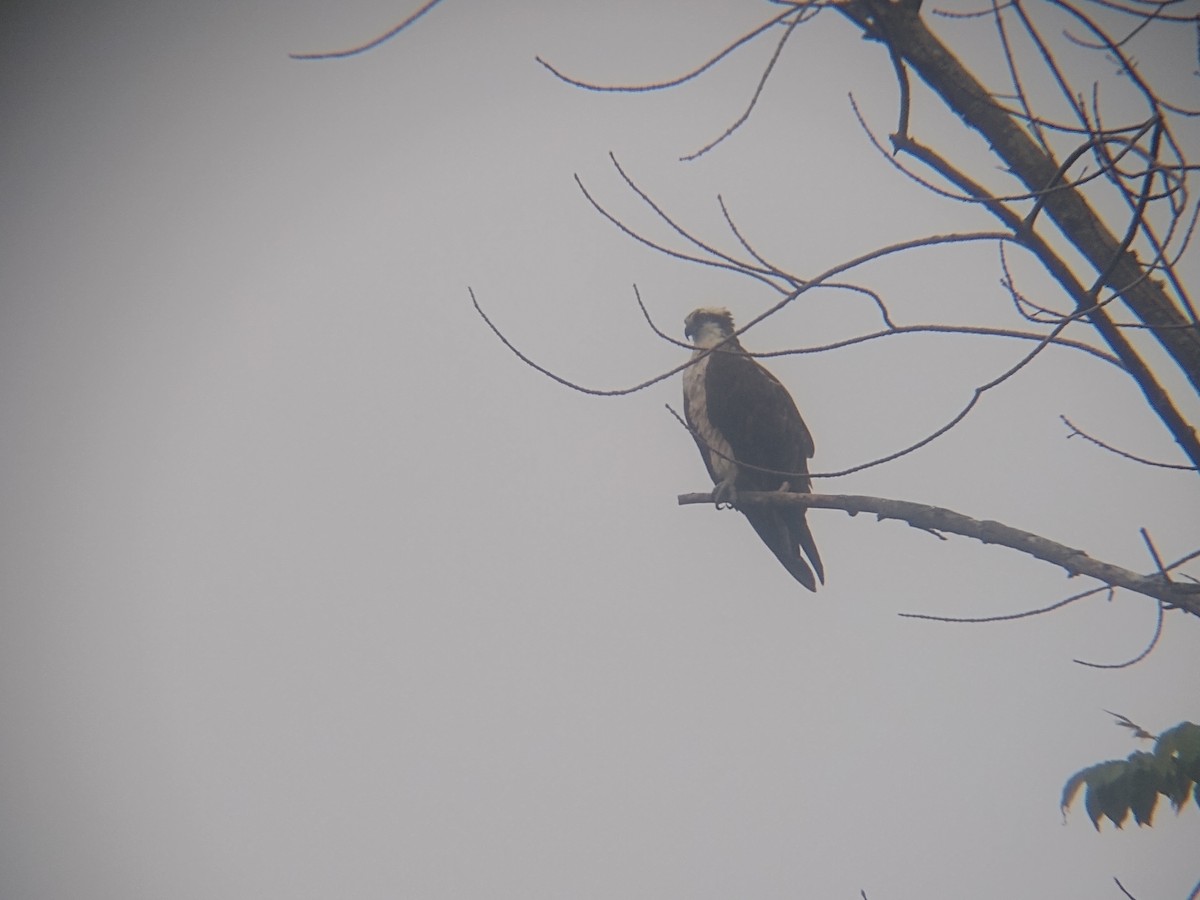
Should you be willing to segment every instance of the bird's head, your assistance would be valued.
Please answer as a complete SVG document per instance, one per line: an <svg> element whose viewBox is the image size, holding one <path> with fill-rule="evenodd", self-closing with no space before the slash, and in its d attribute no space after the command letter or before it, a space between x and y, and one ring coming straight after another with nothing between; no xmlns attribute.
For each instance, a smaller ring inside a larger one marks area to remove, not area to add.
<svg viewBox="0 0 1200 900"><path fill-rule="evenodd" d="M694 310L685 318L685 336L699 346L711 346L729 337L735 330L732 316L728 309L719 307L702 307Z"/></svg>

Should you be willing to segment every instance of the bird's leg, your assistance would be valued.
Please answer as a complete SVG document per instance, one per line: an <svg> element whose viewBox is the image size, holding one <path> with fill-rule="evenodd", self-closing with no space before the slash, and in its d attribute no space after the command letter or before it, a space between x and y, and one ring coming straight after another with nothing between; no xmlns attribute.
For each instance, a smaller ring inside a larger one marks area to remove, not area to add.
<svg viewBox="0 0 1200 900"><path fill-rule="evenodd" d="M716 484L712 494L717 509L736 508L737 494L736 488L734 482L734 478L730 477Z"/></svg>

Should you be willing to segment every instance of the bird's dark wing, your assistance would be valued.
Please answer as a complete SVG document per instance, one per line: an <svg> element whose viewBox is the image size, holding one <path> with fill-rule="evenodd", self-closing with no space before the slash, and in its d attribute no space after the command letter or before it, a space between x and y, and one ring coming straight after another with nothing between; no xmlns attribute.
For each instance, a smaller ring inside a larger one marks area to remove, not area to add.
<svg viewBox="0 0 1200 900"><path fill-rule="evenodd" d="M739 465L736 487L740 490L778 491L785 483L791 492L808 492L811 488L806 461L814 454L814 441L789 392L774 376L752 358L740 352L715 350L706 371L707 413L710 421L726 438ZM741 510L764 542L796 580L811 590L816 590L816 580L824 581L823 566L802 507L786 508L761 507Z"/></svg>
<svg viewBox="0 0 1200 900"><path fill-rule="evenodd" d="M725 437L742 469L736 487L749 490L776 490L787 480L792 490L807 491L810 486L807 476L807 461L814 453L813 439L788 391L774 376L752 358L741 352L717 350L711 355L706 374L707 413L710 421Z"/></svg>

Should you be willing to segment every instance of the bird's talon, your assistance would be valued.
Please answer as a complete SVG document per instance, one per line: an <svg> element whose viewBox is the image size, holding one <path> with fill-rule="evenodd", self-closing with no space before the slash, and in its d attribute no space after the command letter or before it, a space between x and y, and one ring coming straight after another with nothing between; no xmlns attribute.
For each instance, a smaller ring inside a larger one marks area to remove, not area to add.
<svg viewBox="0 0 1200 900"><path fill-rule="evenodd" d="M730 481L723 481L714 488L713 497L715 504L718 509L730 509L736 507L737 493L736 489Z"/></svg>

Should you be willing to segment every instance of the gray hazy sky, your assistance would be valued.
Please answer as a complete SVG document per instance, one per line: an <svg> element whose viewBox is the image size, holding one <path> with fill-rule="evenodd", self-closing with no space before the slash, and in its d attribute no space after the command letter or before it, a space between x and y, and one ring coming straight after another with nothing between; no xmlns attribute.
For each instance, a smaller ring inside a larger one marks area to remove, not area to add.
<svg viewBox="0 0 1200 900"><path fill-rule="evenodd" d="M752 898L1117 897L1115 875L1140 899L1183 897L1195 882L1199 814L1160 809L1155 828L1094 831L1080 807L1063 822L1057 798L1071 772L1138 747L1102 710L1118 710L1154 730L1200 716L1195 624L1173 613L1155 653L1128 671L1083 668L1073 658L1110 663L1136 656L1153 634L1156 610L1145 597L1094 599L1040 619L973 627L901 620L898 611L987 616L1041 606L1083 589L1057 569L1011 552L821 510L810 515L829 578L820 594L801 591L736 514L676 505L675 495L707 486L692 440L663 407L679 404L678 378L620 400L582 397L521 366L472 312L467 286L521 349L565 376L602 389L636 384L685 358L648 331L632 299L634 282L661 326L676 335L691 307L722 303L745 321L775 300L753 281L664 258L628 240L586 204L571 175L630 222L670 239L610 166L608 151L678 219L730 250L717 193L759 251L805 275L903 237L994 226L978 212L926 195L870 149L846 99L851 91L880 135L895 127L888 59L831 13L797 31L748 126L697 163L676 161L721 133L743 108L771 51L756 44L697 82L663 95L588 95L557 82L533 60L538 53L582 77L629 83L680 74L771 14L768 3L445 2L398 39L359 59L293 62L287 52L346 47L387 29L414 7L389 2L43 2L0 11L0 421L0 895L6 900L397 898ZM1138 571L1152 567L1136 529L1147 527L1169 559L1195 549L1200 503L1195 476L1136 467L1066 435L1059 414L1137 454L1182 461L1122 374L1078 352L1050 350L924 452L816 488L917 500L1024 527ZM774 360L817 438L816 471L834 471L896 450L940 425L1026 348L981 338L897 337L834 353ZM861 272L903 322L1016 323L992 246L907 256ZM878 321L862 298L827 291L746 336L751 349L795 347L873 329ZM991 30L980 22L940 22L987 72ZM952 121L919 98L923 135L955 134ZM1042 276L1016 260L1025 292L1061 306ZM1190 49L1163 43L1160 63Z"/></svg>

